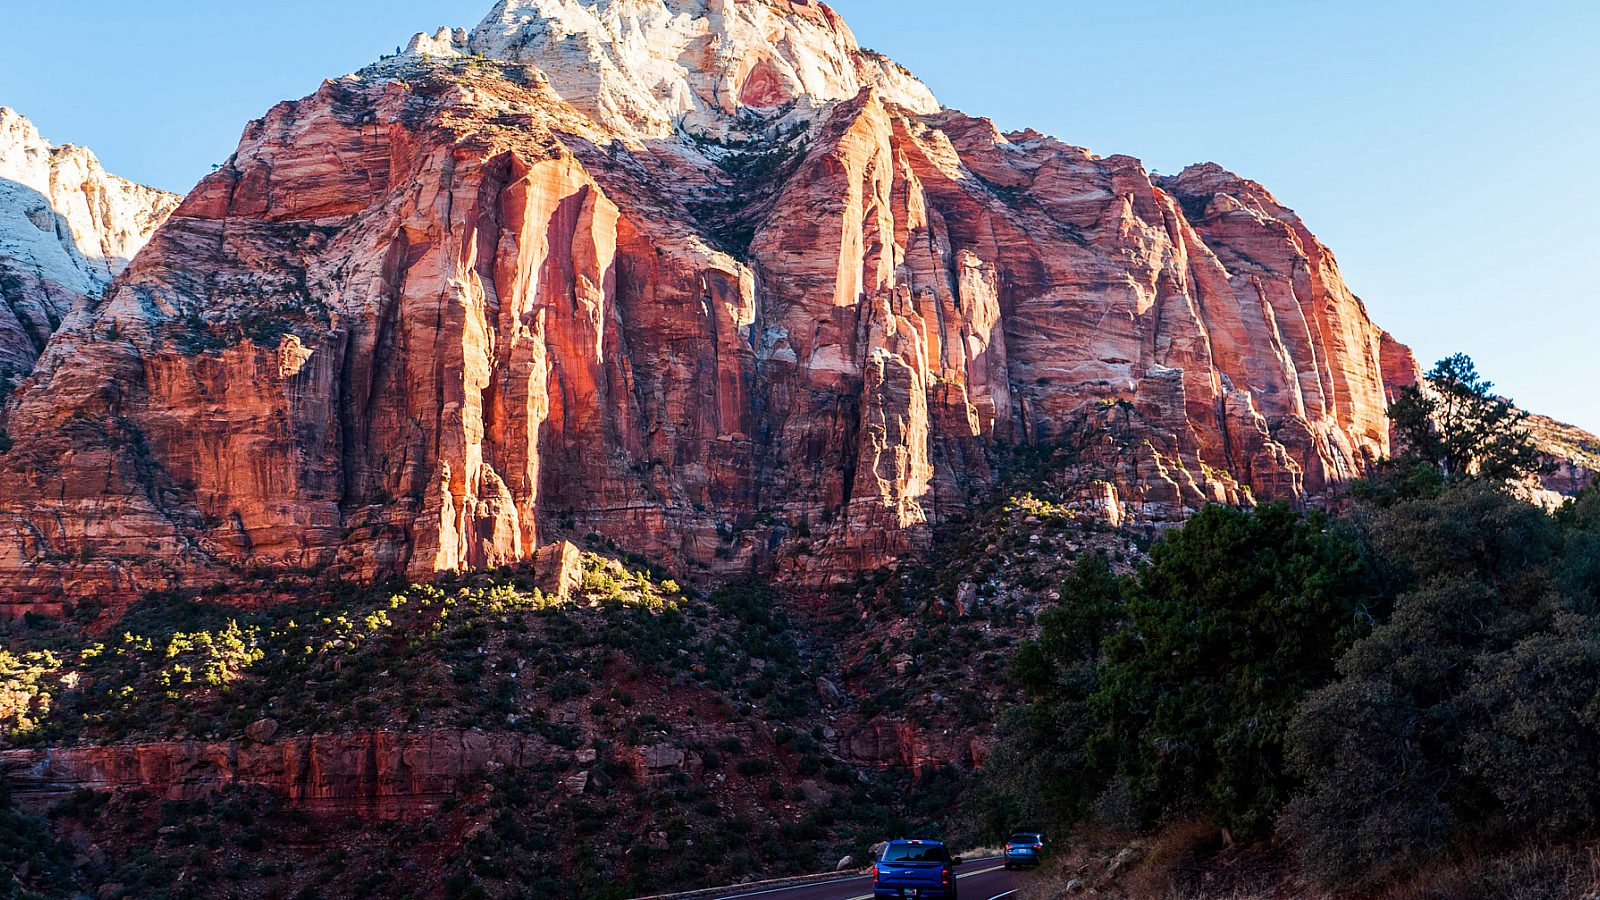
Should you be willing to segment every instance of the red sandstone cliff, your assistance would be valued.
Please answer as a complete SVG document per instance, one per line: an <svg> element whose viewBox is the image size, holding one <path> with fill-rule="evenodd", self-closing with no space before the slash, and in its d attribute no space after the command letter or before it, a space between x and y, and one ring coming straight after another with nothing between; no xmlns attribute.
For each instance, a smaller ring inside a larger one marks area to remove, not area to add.
<svg viewBox="0 0 1600 900"><path fill-rule="evenodd" d="M418 39L410 53L277 108L248 128L235 156L196 188L103 300L55 337L0 421L15 443L0 463L0 590L14 609L99 591L122 596L183 581L203 584L259 569L412 576L519 561L551 539L594 532L685 571L732 576L763 567L814 580L878 566L910 548L992 482L991 452L998 442L1069 441L1079 448L1087 503L1115 521L1175 521L1203 502L1318 497L1387 452L1386 382L1416 370L1408 352L1373 324L1325 247L1262 187L1209 164L1155 179L1132 157L1101 157L1036 133L1000 134L990 122L941 109L904 70L864 52L825 5L761 1L685 29L645 18L643 44L608 43L612 0L594 0L587 43L550 42L543 21L558 4L504 2L478 31ZM702 60L671 86L652 67L688 55Z"/></svg>
<svg viewBox="0 0 1600 900"><path fill-rule="evenodd" d="M258 786L274 790L296 806L313 811L378 819L414 818L433 812L470 780L504 767L528 768L551 756L551 749L536 738L513 734L471 731L375 732L309 736L262 743L240 740L205 743L196 741L29 750L0 750L0 773L14 794L32 806L46 806L82 790L116 793L139 789L166 800L192 800L232 786Z"/></svg>

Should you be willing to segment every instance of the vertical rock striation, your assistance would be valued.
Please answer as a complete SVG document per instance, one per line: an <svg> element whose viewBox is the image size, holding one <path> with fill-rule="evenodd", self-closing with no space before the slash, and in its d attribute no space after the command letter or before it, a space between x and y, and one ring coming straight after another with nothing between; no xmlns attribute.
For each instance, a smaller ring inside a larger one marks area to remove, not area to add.
<svg viewBox="0 0 1600 900"><path fill-rule="evenodd" d="M365 732L291 737L274 742L245 739L213 742L196 741L0 751L0 775L21 803L44 809L83 790L118 794L139 789L169 802L199 800L233 787L261 787L280 793L291 806L319 814L377 820L419 819L435 813L463 787L501 768L530 768L553 757L552 749L535 736L477 731Z"/></svg>
<svg viewBox="0 0 1600 900"><path fill-rule="evenodd" d="M797 0L505 0L477 29L418 36L407 51L252 122L231 160L194 190L103 300L54 337L8 415L15 446L0 459L0 587L14 608L49 608L91 590L115 596L268 569L411 577L531 559L538 547L595 532L689 574L726 578L768 569L813 584L891 562L993 485L1001 444L1065 443L1082 475L1085 506L1117 522L1175 522L1206 501L1314 500L1388 452L1387 390L1416 371L1408 352L1371 322L1326 248L1261 186L1207 164L1161 179L1127 156L1102 157L1033 132L1002 134L989 121L942 109L912 76L857 44L828 6Z"/></svg>

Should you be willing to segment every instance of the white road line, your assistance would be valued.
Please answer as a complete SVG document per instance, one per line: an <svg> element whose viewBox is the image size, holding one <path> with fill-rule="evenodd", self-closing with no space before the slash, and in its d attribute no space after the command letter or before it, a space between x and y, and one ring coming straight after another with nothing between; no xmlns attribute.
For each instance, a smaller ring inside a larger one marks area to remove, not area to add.
<svg viewBox="0 0 1600 900"><path fill-rule="evenodd" d="M806 889L842 883L872 877L868 875L859 875L850 877L826 881L800 884L741 894L731 895L719 898L719 900L739 900L743 898L753 897L782 892ZM871 900L869 894L867 900Z"/></svg>
<svg viewBox="0 0 1600 900"><path fill-rule="evenodd" d="M725 896L717 900L738 900L777 893L838 884L865 878L871 878L869 874L821 882L816 882L769 889L761 891ZM966 878L999 870L1005 867L1003 865L972 872L958 874L958 878ZM868 894L848 900L874 900L874 895Z"/></svg>
<svg viewBox="0 0 1600 900"><path fill-rule="evenodd" d="M967 878L985 874L1003 869L1004 865L982 870L959 874L957 878ZM858 897L848 899L850 900L874 900L874 895L868 894ZM1003 897L1016 892L1014 890L998 896ZM733 898L726 898L726 900L733 900ZM997 900L997 898L990 898L990 900Z"/></svg>
<svg viewBox="0 0 1600 900"><path fill-rule="evenodd" d="M1002 893L988 899L990 900L1001 900L1001 898L1007 897L1017 893L1016 889Z"/></svg>

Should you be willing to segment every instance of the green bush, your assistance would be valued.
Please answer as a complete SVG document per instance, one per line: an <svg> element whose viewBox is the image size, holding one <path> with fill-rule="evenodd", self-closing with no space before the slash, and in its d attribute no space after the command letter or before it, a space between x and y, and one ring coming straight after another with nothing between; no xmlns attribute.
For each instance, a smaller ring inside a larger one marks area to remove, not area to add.
<svg viewBox="0 0 1600 900"><path fill-rule="evenodd" d="M1547 837L1560 838L1593 833L1600 824L1600 624L1586 615L1562 614L1551 627L1480 663L1464 699L1475 725L1465 734L1464 771L1488 787L1511 827L1541 832Z"/></svg>
<svg viewBox="0 0 1600 900"><path fill-rule="evenodd" d="M53 836L45 820L29 815L13 808L10 790L4 781L0 779L0 897L60 897L70 896L70 889L78 880L72 866L73 854L71 847Z"/></svg>
<svg viewBox="0 0 1600 900"><path fill-rule="evenodd" d="M1270 505L1253 512L1209 506L1151 550L1151 559L1126 586L1126 627L1109 635L1090 704L1097 726L1087 749L1102 778L1125 781L1136 803L1153 814L1204 814L1243 837L1263 837L1297 782L1284 766L1284 731L1303 695L1334 677L1333 654L1359 635L1367 605L1367 569L1354 542L1320 515L1301 516L1283 505Z"/></svg>
<svg viewBox="0 0 1600 900"><path fill-rule="evenodd" d="M776 766L769 760L757 757L748 757L739 761L736 765L736 771L741 775L748 777L768 775L776 770Z"/></svg>
<svg viewBox="0 0 1600 900"><path fill-rule="evenodd" d="M1290 761L1311 780L1290 803L1280 823L1285 834L1295 840L1306 872L1321 880L1334 883L1364 872L1376 884L1394 867L1421 862L1448 841L1456 815L1443 798L1451 773L1430 756L1429 729L1437 723L1391 685L1381 681L1346 679L1314 694L1299 710L1291 728Z"/></svg>
<svg viewBox="0 0 1600 900"><path fill-rule="evenodd" d="M1282 831L1296 841L1306 870L1327 883L1378 883L1389 873L1428 863L1467 841L1581 838L1600 831L1600 640L1592 578L1600 523L1591 493L1554 516L1483 481L1468 480L1423 497L1385 498L1355 511L1393 604L1386 617L1339 660L1340 681L1311 695L1290 725L1291 760L1308 782L1283 816Z"/></svg>

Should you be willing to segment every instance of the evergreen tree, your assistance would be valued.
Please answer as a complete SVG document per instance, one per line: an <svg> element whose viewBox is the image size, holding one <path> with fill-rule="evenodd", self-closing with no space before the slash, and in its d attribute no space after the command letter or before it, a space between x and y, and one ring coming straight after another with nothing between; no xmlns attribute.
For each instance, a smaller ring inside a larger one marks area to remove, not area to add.
<svg viewBox="0 0 1600 900"><path fill-rule="evenodd" d="M1439 362L1426 376L1426 388L1413 385L1402 390L1388 410L1400 443L1396 459L1401 469L1430 467L1447 483L1473 477L1499 481L1518 480L1541 471L1541 457L1525 425L1529 415L1493 392L1494 384L1480 375L1470 357L1458 353Z"/></svg>
<svg viewBox="0 0 1600 900"><path fill-rule="evenodd" d="M1368 571L1353 542L1320 514L1302 516L1283 504L1272 504L1255 511L1210 506L1153 548L1150 560L1126 586L1126 626L1108 635L1091 706L1099 727L1088 749L1111 788L1123 790L1146 815L1204 814L1242 838L1263 838L1295 785L1284 764L1283 736L1289 719L1305 693L1333 679L1335 652L1360 635Z"/></svg>
<svg viewBox="0 0 1600 900"><path fill-rule="evenodd" d="M1033 701L1011 716L1006 723L1014 737L998 750L991 772L1005 775L987 779L983 805L986 825L996 833L1021 821L1046 822L1074 821L1085 817L1102 786L1093 774L1085 749L1097 726L1089 709L1089 697L1095 690L1103 640L1121 625L1123 579L1117 575L1104 555L1092 554L1080 558L1061 585L1061 601L1039 615L1039 638L1022 644L1012 662L1009 677L1028 691Z"/></svg>

